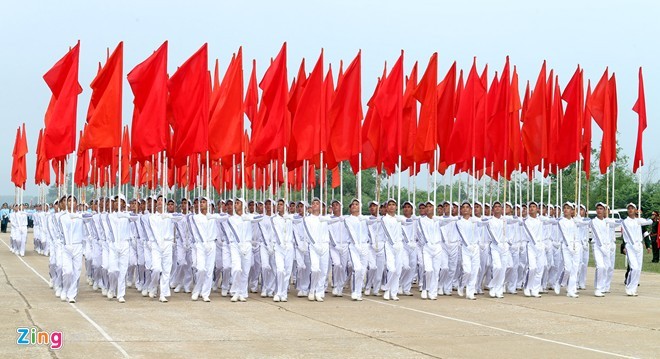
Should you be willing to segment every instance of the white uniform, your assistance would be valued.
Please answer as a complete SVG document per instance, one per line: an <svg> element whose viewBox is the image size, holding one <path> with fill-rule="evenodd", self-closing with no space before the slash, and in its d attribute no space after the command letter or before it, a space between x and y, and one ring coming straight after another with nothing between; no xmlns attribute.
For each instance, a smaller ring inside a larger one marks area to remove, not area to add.
<svg viewBox="0 0 660 359"><path fill-rule="evenodd" d="M186 216L188 225L191 231L195 249L196 258L194 262L197 270L195 284L192 290L192 299L196 301L200 294L204 300L208 301L212 286L216 254L216 246L218 226L216 222L221 217L217 214L212 215L196 214Z"/></svg>
<svg viewBox="0 0 660 359"><path fill-rule="evenodd" d="M125 212L113 212L107 216L110 240L109 247L109 267L110 288L108 291L108 298L112 298L112 294L116 294L117 298L124 298L126 289L126 277L128 268L131 240L132 235L131 232L129 219L131 216ZM136 221L139 217L135 216L132 221Z"/></svg>
<svg viewBox="0 0 660 359"><path fill-rule="evenodd" d="M230 292L233 296L232 301L240 300L243 301L248 298L248 279L252 263L253 249L252 243L253 235L253 225L252 221L254 216L247 214L240 216L236 214L228 217L226 224L226 233L229 237L229 243L231 255L231 272L232 278Z"/></svg>
<svg viewBox="0 0 660 359"><path fill-rule="evenodd" d="M640 218L631 218L629 217L622 221L623 233L623 237L626 244L625 248L630 270L626 282L626 293L629 295L636 295L640 277L644 250L642 232L641 226L651 225L653 220Z"/></svg>
<svg viewBox="0 0 660 359"><path fill-rule="evenodd" d="M348 232L350 240L349 249L350 259L352 263L353 272L352 287L352 292L351 297L355 300L362 300L362 291L366 278L366 272L368 267L375 267L375 260L371 253L371 247L369 241L369 231L365 217L351 215L344 218L344 224Z"/></svg>
<svg viewBox="0 0 660 359"><path fill-rule="evenodd" d="M466 289L465 294L467 299L475 299L477 281L477 277L480 266L480 261L481 257L479 241L480 237L476 234L477 230L482 230L477 226L482 225L478 218L472 217L466 219L462 216L455 224L458 235L461 241L461 252L462 276L459 285L459 296L464 286Z"/></svg>
<svg viewBox="0 0 660 359"><path fill-rule="evenodd" d="M582 256L582 243L579 237L579 227L587 227L589 224L589 220L562 218L558 224L559 233L562 239L561 244L561 249L563 256L563 272L560 279L561 285L566 286L567 296L574 297L577 295L577 277L580 263ZM559 288L555 288L555 292L559 292Z"/></svg>
<svg viewBox="0 0 660 359"><path fill-rule="evenodd" d="M161 302L170 296L170 276L172 267L173 255L174 227L171 214L154 213L148 216L148 220L150 231L153 235L151 245L151 282L148 288L150 297L154 297L157 290L159 289Z"/></svg>
<svg viewBox="0 0 660 359"><path fill-rule="evenodd" d="M431 218L424 216L419 219L417 223L417 227L418 238L422 246L422 263L424 267L424 281L422 297L435 300L438 294L444 294L444 288L439 285L444 285L446 278L440 279L440 274L448 274L448 258L442 232L443 228L459 218L454 217L435 217Z"/></svg>
<svg viewBox="0 0 660 359"><path fill-rule="evenodd" d="M370 253L372 260L369 261L372 263L367 270L367 278L366 282L365 295L372 294L376 296L379 295L382 285L383 273L385 269L385 236L383 232L383 226L379 223L380 217L371 216L369 217L368 228L371 246Z"/></svg>
<svg viewBox="0 0 660 359"><path fill-rule="evenodd" d="M292 222L284 217L279 215L275 215L267 219L271 222L273 234L275 254L275 272L276 280L274 301L288 301L288 292L289 282L292 272L295 253Z"/></svg>
<svg viewBox="0 0 660 359"><path fill-rule="evenodd" d="M261 221L256 223L256 228L259 232L260 248L262 287L261 294L262 297L274 297L276 289L276 276L275 272L276 268L275 250L276 242L273 231L273 224L271 220L272 216L263 216Z"/></svg>
<svg viewBox="0 0 660 359"><path fill-rule="evenodd" d="M610 228L613 229L621 222L610 218L599 219L596 217L591 220L591 225L594 243L593 248L594 259L596 266L594 285L595 295L600 296L608 290L607 284L608 278L614 255L613 248L615 246L610 237Z"/></svg>
<svg viewBox="0 0 660 359"><path fill-rule="evenodd" d="M486 220L486 234L490 239L490 249L492 268L492 278L488 284L490 291L490 296L495 297L502 298L504 291L505 275L508 269L512 268L512 262L510 248L510 237L507 236L507 230L516 230L509 224L520 222L517 218L501 216L500 218L492 217Z"/></svg>
<svg viewBox="0 0 660 359"><path fill-rule="evenodd" d="M333 288L332 293L336 296L342 296L343 290L348 277L349 251L349 236L345 224L339 221L329 225L329 234L331 243L330 248L330 256L332 264L332 284ZM343 219L341 216L337 217L333 216L330 218Z"/></svg>
<svg viewBox="0 0 660 359"><path fill-rule="evenodd" d="M28 220L27 213L23 211L16 212L12 212L10 215L11 227L12 225L11 233L14 237L16 245L16 251L18 255L23 256L25 255L25 249L27 238L27 224Z"/></svg>
<svg viewBox="0 0 660 359"><path fill-rule="evenodd" d="M387 300L389 299L398 300L397 294L399 286L399 280L403 264L403 256L405 251L404 246L402 223L407 220L402 216L392 216L388 214L384 216L380 219L385 237L385 267L387 270L386 282L383 289L385 290L383 298Z"/></svg>
<svg viewBox="0 0 660 359"><path fill-rule="evenodd" d="M461 257L461 240L459 234L458 235L456 224L443 226L441 228L442 239L444 241L447 258L447 269L444 275L442 269L439 276L439 284L442 288L443 293L446 295L451 295L454 284L454 281L458 273L459 257ZM453 219L457 221L460 217L446 216L441 217L446 220Z"/></svg>
<svg viewBox="0 0 660 359"><path fill-rule="evenodd" d="M325 293L325 286L327 279L327 270L329 263L329 249L330 243L328 223L328 218L317 215L312 215L304 217L296 217L295 222L302 221L303 226L309 245L310 267L311 273L310 286L310 290L307 298L311 300L323 301Z"/></svg>
<svg viewBox="0 0 660 359"><path fill-rule="evenodd" d="M62 280L63 286L60 298L74 303L78 292L78 283L80 278L82 265L83 225L82 216L78 213L72 213L64 212L60 217L63 235L62 258Z"/></svg>
<svg viewBox="0 0 660 359"><path fill-rule="evenodd" d="M525 295L530 296L539 297L542 288L541 283L542 277L547 263L547 259L543 234L543 228L545 224L550 224L555 221L544 217L538 216L534 218L530 216L525 219L523 226L524 233L528 240L527 247L527 263L528 269L527 278L527 282L525 286Z"/></svg>

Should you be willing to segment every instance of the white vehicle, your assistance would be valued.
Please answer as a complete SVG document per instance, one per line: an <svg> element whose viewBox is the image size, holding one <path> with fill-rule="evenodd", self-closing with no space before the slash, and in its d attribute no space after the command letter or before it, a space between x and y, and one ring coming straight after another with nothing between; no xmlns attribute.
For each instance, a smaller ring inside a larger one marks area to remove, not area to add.
<svg viewBox="0 0 660 359"><path fill-rule="evenodd" d="M616 209L612 211L613 215L613 218L618 220L622 219L620 213L625 212L627 212L627 209L623 208L619 209ZM618 225L615 229L615 238L618 238L617 239L622 237L622 227ZM589 218L595 218L596 216L596 211L591 209L588 213ZM589 231L589 239L591 240L592 236L591 229Z"/></svg>

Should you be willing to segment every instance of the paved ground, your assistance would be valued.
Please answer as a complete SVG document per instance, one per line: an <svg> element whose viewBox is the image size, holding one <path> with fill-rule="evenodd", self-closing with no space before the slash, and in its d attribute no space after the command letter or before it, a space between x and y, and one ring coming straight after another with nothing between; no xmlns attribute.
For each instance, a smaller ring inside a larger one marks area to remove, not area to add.
<svg viewBox="0 0 660 359"><path fill-rule="evenodd" d="M442 297L436 301L422 301L418 297L405 297L395 304L373 296L362 302L353 302L348 298L327 298L324 303L309 302L305 299L293 298L287 303L275 303L251 295L247 303L233 303L213 292L211 303L192 302L188 295L176 294L165 304L142 297L133 289L128 290L126 305L109 301L83 283L77 304L62 303L48 287L47 258L30 251L22 259L10 253L8 235L1 234L0 242L0 358L133 357L137 358L172 357L311 358L338 357L381 358L414 358L437 357L443 358L578 357L657 357L660 350L660 274L643 273L639 298L625 297L622 271L616 271L612 293L605 298L595 298L590 291L584 291L578 300L548 293L539 299L526 298L521 295L509 295L502 299L479 298L473 302L456 296ZM61 350L51 350L45 345L18 346L16 327L35 327L48 332L63 331L64 343Z"/></svg>

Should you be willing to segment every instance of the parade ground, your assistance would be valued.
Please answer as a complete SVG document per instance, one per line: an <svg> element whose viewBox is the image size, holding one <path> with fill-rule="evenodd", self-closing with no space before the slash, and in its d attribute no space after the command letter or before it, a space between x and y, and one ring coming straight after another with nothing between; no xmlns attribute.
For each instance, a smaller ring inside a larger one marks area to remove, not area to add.
<svg viewBox="0 0 660 359"><path fill-rule="evenodd" d="M660 274L643 272L638 297L626 297L623 283L624 271L615 271L612 292L604 298L594 298L591 286L576 299L551 293L539 298L526 298L521 293L500 299L478 296L475 302L456 296L442 297L435 301L421 300L417 291L413 297L402 297L398 303L371 296L360 302L350 301L350 294L337 298L328 295L323 303L311 302L292 293L287 303L277 303L253 293L246 303L233 303L213 292L210 303L190 301L190 294L174 293L167 304L143 297L134 289L127 289L126 304L108 300L83 282L75 305L60 301L48 286L48 258L29 250L23 259L9 252L9 234L1 234L0 239L0 302L0 358L171 358L213 357L258 358L508 358L515 357L542 358L657 357L660 344ZM62 347L55 350L44 344L17 345L18 328L36 328L37 332L62 332ZM593 268L589 269L589 286L593 281Z"/></svg>

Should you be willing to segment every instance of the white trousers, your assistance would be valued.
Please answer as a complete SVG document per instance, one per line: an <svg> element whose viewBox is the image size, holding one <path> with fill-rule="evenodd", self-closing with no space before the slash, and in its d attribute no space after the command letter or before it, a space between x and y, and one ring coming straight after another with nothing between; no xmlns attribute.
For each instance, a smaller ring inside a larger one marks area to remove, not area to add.
<svg viewBox="0 0 660 359"><path fill-rule="evenodd" d="M151 246L151 265L152 263L151 284L148 291L155 292L159 284L160 289L160 295L166 297L170 297L170 277L173 258L172 254L173 248L173 241L164 241L161 243L152 243Z"/></svg>
<svg viewBox="0 0 660 359"><path fill-rule="evenodd" d="M611 256L612 251L609 247L611 245L602 246L598 246L596 243L593 247L593 251L594 259L596 266L594 284L594 290L602 292L606 291L607 282L607 278L609 275L609 269L612 263Z"/></svg>
<svg viewBox="0 0 660 359"><path fill-rule="evenodd" d="M626 256L630 267L630 271L627 278L626 285L626 290L630 292L637 292L637 288L639 283L641 272L643 257L643 247L641 243L637 243L634 245L626 245Z"/></svg>
<svg viewBox="0 0 660 359"><path fill-rule="evenodd" d="M479 245L473 245L469 246L461 246L462 276L459 286L466 286L465 296L473 296L476 292L477 278L480 267L481 252Z"/></svg>
<svg viewBox="0 0 660 359"><path fill-rule="evenodd" d="M561 284L566 286L567 294L577 294L577 286L578 272L580 268L582 253L582 245L578 244L574 249L564 244L562 245L563 261L563 271L561 280Z"/></svg>
<svg viewBox="0 0 660 359"><path fill-rule="evenodd" d="M197 269L196 276L196 281L193 290L193 294L200 294L204 297L208 297L210 295L213 279L213 275L215 263L216 251L216 244L213 240L209 242L195 242L196 252L195 250L196 258L195 264Z"/></svg>
<svg viewBox="0 0 660 359"><path fill-rule="evenodd" d="M535 245L530 242L527 245L527 262L528 268L526 289L530 290L532 295L538 295L541 290L541 282L544 270L547 264L547 258L545 249L542 243Z"/></svg>
<svg viewBox="0 0 660 359"><path fill-rule="evenodd" d="M294 256L295 256L295 249L291 245L285 248L277 247L274 254L275 260L275 278L276 276L275 294L282 298L287 299L289 283L292 272Z"/></svg>
<svg viewBox="0 0 660 359"><path fill-rule="evenodd" d="M80 244L72 244L64 245L62 249L62 290L68 300L75 299L78 293L78 288L82 267L82 252L83 250L81 242Z"/></svg>
<svg viewBox="0 0 660 359"><path fill-rule="evenodd" d="M126 276L128 267L130 251L130 245L128 241L123 240L117 243L111 243L109 246L109 261L108 270L111 281L111 285L110 289L116 294L117 298L124 297L126 289Z"/></svg>
<svg viewBox="0 0 660 359"><path fill-rule="evenodd" d="M231 294L237 294L245 298L248 298L248 279L252 262L253 253L251 248L245 251L242 251L238 244L234 242L230 243L231 261L231 271L232 281L230 291Z"/></svg>

